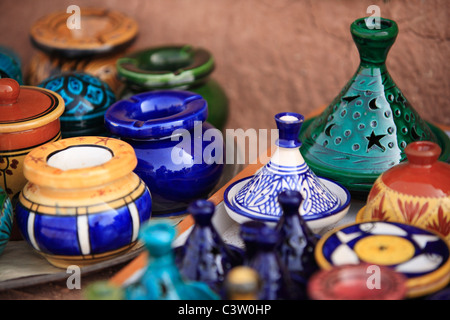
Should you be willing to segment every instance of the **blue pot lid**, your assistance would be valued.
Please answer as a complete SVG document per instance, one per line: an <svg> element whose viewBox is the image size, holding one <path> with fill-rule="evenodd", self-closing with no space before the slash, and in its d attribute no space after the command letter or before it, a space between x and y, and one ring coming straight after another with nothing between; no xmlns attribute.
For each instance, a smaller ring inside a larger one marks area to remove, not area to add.
<svg viewBox="0 0 450 320"><path fill-rule="evenodd" d="M132 96L126 100L121 100L112 105L107 111L105 115L105 126L110 132L123 138L142 139L155 139L172 136L174 130L180 129L191 130L198 124L206 121L208 115L207 102L202 96L192 92L177 90L161 90L157 91L146 92Z"/></svg>

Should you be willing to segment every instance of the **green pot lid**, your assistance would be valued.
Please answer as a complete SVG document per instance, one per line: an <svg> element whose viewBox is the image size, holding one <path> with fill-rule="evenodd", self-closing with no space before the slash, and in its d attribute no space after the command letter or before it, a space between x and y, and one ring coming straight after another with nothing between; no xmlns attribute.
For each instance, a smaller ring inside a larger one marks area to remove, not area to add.
<svg viewBox="0 0 450 320"><path fill-rule="evenodd" d="M152 89L162 89L186 86L191 86L204 81L207 76L214 70L215 64L212 54L203 48L195 48L189 45L173 46L164 46L145 49L132 53L117 60L117 68L119 77L130 85L136 87Z"/></svg>
<svg viewBox="0 0 450 320"><path fill-rule="evenodd" d="M398 26L393 20L381 19L380 29L369 29L362 18L351 24L351 33L360 53L361 62L357 71L344 88L324 111L309 123L299 135L303 143L301 151L307 163L316 174L341 182L351 191L368 192L375 179L384 171L406 160L405 147L413 141L426 140L440 144L444 153L449 149L445 147L448 136L442 137L439 129L430 127L413 108L388 73L385 62L386 56L398 33Z"/></svg>

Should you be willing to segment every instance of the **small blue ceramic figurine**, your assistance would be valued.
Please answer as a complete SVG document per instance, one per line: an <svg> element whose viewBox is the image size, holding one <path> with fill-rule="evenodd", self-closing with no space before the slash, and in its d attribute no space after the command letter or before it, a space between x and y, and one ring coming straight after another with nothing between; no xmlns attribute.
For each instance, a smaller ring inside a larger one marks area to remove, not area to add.
<svg viewBox="0 0 450 320"><path fill-rule="evenodd" d="M173 226L169 222L161 221L155 222L151 221L142 227L140 233L140 239L144 244L149 253L148 264L143 275L137 282L132 284L125 288L125 298L128 300L216 300L220 298L211 290L207 284L200 282L188 282L183 279L176 265L172 245L176 232Z"/></svg>
<svg viewBox="0 0 450 320"><path fill-rule="evenodd" d="M185 214L189 204L196 199L205 199L217 184L223 171L224 149L223 138L219 130L206 122L208 114L207 103L203 96L187 91L165 90L140 93L125 100L120 100L109 108L105 115L105 125L111 133L133 146L139 161L135 171L148 186L152 194L154 206L152 215L161 217L175 216Z"/></svg>
<svg viewBox="0 0 450 320"><path fill-rule="evenodd" d="M270 227L259 221L248 221L241 224L241 237L245 243L246 253L244 260L244 265L253 269L258 273L261 280L261 288L258 295L258 300L287 300L304 298L298 294L302 292L296 292L289 273L280 256L277 249L277 245L279 242L279 234L275 229Z"/></svg>
<svg viewBox="0 0 450 320"><path fill-rule="evenodd" d="M21 68L21 61L19 57L13 50L9 48L4 46L0 46L0 78L11 78L17 81L21 85L23 85L23 78Z"/></svg>
<svg viewBox="0 0 450 320"><path fill-rule="evenodd" d="M314 250L318 240L299 213L299 208L303 199L299 191L287 190L279 193L278 200L282 208L283 214L280 218L276 228L280 234L280 242L278 247L282 260L289 271L291 275L292 279L298 290L306 292L306 288L307 282L310 276L319 269L314 256Z"/></svg>
<svg viewBox="0 0 450 320"><path fill-rule="evenodd" d="M74 72L67 72L48 78L39 84L39 86L57 93L64 99L65 105L65 109L64 114L60 117L62 137L65 138L79 136L104 136L108 133L104 125L104 116L106 111L116 100L115 95L107 83L98 78L86 73L72 71Z"/></svg>
<svg viewBox="0 0 450 320"><path fill-rule="evenodd" d="M225 243L214 227L211 220L214 214L215 206L211 201L203 200L196 200L188 207L188 211L194 218L195 224L184 245L175 249L177 261L181 274L187 279L194 281L200 281L208 284L212 289L223 297L226 294L223 291L223 283L228 272L234 267L242 264L243 254L243 250Z"/></svg>

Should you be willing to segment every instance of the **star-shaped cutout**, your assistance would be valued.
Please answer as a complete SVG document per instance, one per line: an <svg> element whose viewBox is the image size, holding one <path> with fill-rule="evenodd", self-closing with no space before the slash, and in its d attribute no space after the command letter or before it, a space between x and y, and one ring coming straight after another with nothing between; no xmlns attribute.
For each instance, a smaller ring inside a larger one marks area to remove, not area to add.
<svg viewBox="0 0 450 320"><path fill-rule="evenodd" d="M366 139L369 141L367 149L367 153L373 146L376 146L383 150L384 152L385 148L385 147L381 145L380 140L387 135L383 134L385 135L375 135L374 131L372 131L370 136L366 136Z"/></svg>

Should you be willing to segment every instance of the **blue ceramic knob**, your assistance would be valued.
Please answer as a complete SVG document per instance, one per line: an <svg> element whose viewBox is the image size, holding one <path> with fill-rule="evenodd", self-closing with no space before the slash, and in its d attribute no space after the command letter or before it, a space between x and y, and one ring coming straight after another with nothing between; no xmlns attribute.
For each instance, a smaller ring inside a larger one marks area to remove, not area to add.
<svg viewBox="0 0 450 320"><path fill-rule="evenodd" d="M21 85L23 85L23 78L21 68L21 61L19 57L13 50L9 48L4 46L0 46L0 78L11 78L17 81Z"/></svg>
<svg viewBox="0 0 450 320"><path fill-rule="evenodd" d="M206 122L208 112L206 100L199 95L188 91L166 90L141 93L131 97L127 100L120 100L110 107L105 115L105 125L111 133L132 145L138 159L138 164L135 171L144 181L151 191L154 205L153 210L154 216L173 216L185 214L188 205L194 200L207 198L220 179L223 170L224 148L221 132ZM204 137L206 132L212 133L211 139Z"/></svg>
<svg viewBox="0 0 450 320"><path fill-rule="evenodd" d="M241 224L241 237L245 244L246 250L246 254L244 258L244 265L254 269L259 275L262 281L261 288L258 295L258 299L263 300L288 300L300 298L296 292L289 273L277 250L277 246L280 238L279 234L275 229L270 227L259 221L248 221Z"/></svg>
<svg viewBox="0 0 450 320"><path fill-rule="evenodd" d="M216 230L211 221L214 214L215 206L212 202L205 200L196 200L188 208L188 212L194 217L195 224L184 245L181 246L176 249L177 263L181 273L186 279L205 282L216 292L223 296L226 294L222 290L222 286L228 272L234 267L242 264L243 251L236 247L226 244Z"/></svg>
<svg viewBox="0 0 450 320"><path fill-rule="evenodd" d="M40 83L39 86L57 93L64 99L65 105L65 113L60 117L62 137L65 138L79 136L106 136L107 132L104 125L104 116L106 111L116 100L115 95L107 83L89 74L80 72L67 72L49 78Z"/></svg>
<svg viewBox="0 0 450 320"><path fill-rule="evenodd" d="M185 281L181 275L176 265L174 252L172 248L172 243L176 235L176 231L172 225L166 221L162 220L155 222L151 221L142 227L140 231L140 239L144 244L149 256L148 263L143 274L139 280L125 288L125 296L127 300L216 300L220 298L205 283L192 281Z"/></svg>

